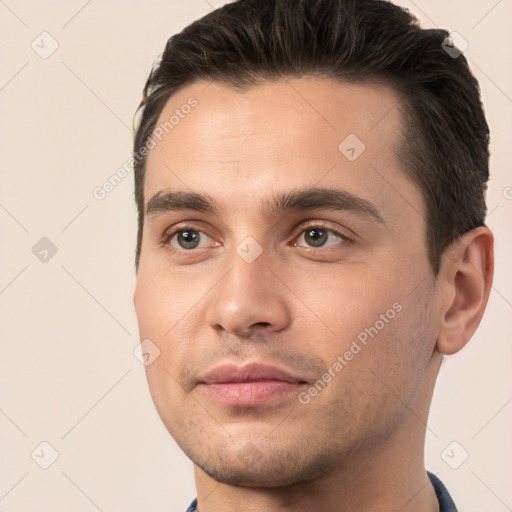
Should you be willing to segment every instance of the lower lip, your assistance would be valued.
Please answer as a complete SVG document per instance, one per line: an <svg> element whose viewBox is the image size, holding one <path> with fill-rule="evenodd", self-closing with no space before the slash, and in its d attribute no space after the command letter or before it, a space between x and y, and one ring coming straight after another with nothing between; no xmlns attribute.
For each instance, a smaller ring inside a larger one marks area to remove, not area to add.
<svg viewBox="0 0 512 512"><path fill-rule="evenodd" d="M232 383L208 384L202 384L201 386L208 395L216 401L230 406L247 407L260 405L280 399L295 397L302 386L301 384L275 380L259 381Z"/></svg>

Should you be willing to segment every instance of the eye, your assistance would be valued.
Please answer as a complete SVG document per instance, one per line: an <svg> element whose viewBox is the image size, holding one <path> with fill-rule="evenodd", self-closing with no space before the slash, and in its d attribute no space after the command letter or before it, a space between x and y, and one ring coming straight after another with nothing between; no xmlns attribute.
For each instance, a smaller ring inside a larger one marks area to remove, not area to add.
<svg viewBox="0 0 512 512"><path fill-rule="evenodd" d="M307 249L324 248L349 244L353 240L341 232L320 224L316 224L304 227L293 245L303 247ZM218 243L212 243L212 238L202 231L184 226L180 229L176 229L170 232L165 233L162 240L162 246L171 246L171 249L181 252L190 252L197 249L201 249L218 245Z"/></svg>
<svg viewBox="0 0 512 512"><path fill-rule="evenodd" d="M201 248L208 246L207 242L211 238L201 231L193 229L181 229L166 235L164 243L170 245L179 250L189 250Z"/></svg>
<svg viewBox="0 0 512 512"><path fill-rule="evenodd" d="M308 227L302 231L300 236L299 236L295 245L311 248L328 247L334 245L341 245L345 243L349 243L351 240L341 232L319 225L314 225Z"/></svg>

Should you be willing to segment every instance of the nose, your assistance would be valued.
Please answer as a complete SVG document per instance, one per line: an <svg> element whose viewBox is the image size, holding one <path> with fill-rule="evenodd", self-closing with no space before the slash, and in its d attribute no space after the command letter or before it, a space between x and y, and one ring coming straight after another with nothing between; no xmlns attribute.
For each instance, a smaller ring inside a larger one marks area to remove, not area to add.
<svg viewBox="0 0 512 512"><path fill-rule="evenodd" d="M285 328L290 322L290 312L286 302L286 287L276 276L276 270L269 267L269 263L263 255L251 263L247 263L235 253L230 271L224 276L215 288L212 294L206 315L207 324L218 333L226 332L241 337L249 337L257 333L277 332Z"/></svg>

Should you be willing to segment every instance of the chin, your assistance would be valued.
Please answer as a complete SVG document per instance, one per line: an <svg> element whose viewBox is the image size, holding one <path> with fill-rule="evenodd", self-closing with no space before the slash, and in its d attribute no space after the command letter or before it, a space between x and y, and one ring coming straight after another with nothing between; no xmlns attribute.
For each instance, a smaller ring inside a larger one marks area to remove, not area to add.
<svg viewBox="0 0 512 512"><path fill-rule="evenodd" d="M298 468L293 469L293 474L286 474L282 471L276 471L276 468L269 467L255 468L249 468L241 466L237 464L230 465L226 464L222 467L212 467L208 465L197 465L215 481L231 486L259 488L275 488L289 486L308 480L312 480L312 475L303 474L298 476L297 472ZM286 468L289 472L292 468Z"/></svg>
<svg viewBox="0 0 512 512"><path fill-rule="evenodd" d="M217 482L238 487L259 487L272 488L290 486L317 479L339 468L342 458L339 453L328 452L322 453L305 453L302 446L292 450L283 448L269 447L268 453L262 453L249 442L235 454L225 448L207 457L189 456L194 463Z"/></svg>

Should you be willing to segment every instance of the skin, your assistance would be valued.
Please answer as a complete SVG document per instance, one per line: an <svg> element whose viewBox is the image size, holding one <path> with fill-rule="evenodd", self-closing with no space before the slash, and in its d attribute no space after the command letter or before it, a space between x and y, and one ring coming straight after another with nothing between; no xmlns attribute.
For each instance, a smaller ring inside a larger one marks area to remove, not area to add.
<svg viewBox="0 0 512 512"><path fill-rule="evenodd" d="M206 193L221 207L216 214L188 210L163 212L145 218L140 262L134 299L141 339L150 338L162 353L146 370L151 394L162 421L181 448L194 462L199 512L230 511L437 511L438 504L424 468L423 449L429 406L442 354L458 352L476 331L488 299L493 269L492 234L485 226L464 234L443 258L439 277L432 274L425 243L425 207L420 189L406 177L397 156L404 131L396 93L382 85L339 83L327 78L307 77L283 79L241 90L202 81L187 86L171 97L160 118L163 123L193 95L199 104L149 152L145 185L146 202L161 190ZM201 375L218 364L256 362L280 366L307 382L301 390L308 390L351 346L356 337L396 303L402 308L308 403L301 403L295 395L252 407L236 407L216 402L197 385ZM276 194L314 187L343 190L372 203L381 215L383 223L355 212L320 209L285 212L270 216L261 206ZM367 147L352 163L337 148L349 134L355 134ZM199 230L200 247L183 249L176 235L164 244L165 234L179 229ZM351 242L330 233L323 246L312 246L305 229L316 226L345 233ZM263 253L248 264L235 249L249 235L257 241Z"/></svg>

